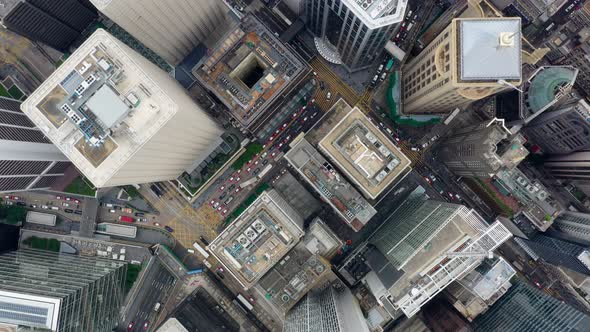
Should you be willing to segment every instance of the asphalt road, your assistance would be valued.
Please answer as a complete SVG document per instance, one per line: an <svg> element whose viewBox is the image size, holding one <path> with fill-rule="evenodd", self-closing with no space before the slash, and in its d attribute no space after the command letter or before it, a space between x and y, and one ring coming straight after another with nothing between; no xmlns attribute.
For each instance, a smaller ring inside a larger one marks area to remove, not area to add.
<svg viewBox="0 0 590 332"><path fill-rule="evenodd" d="M123 323L120 327L120 331L129 331L133 332L144 331L153 327L150 323L153 323L158 313L154 310L156 303L165 303L176 283L174 276L156 259L147 271L136 297L137 301L130 306ZM132 324L132 328L128 330L129 324ZM147 329L145 327L147 323Z"/></svg>

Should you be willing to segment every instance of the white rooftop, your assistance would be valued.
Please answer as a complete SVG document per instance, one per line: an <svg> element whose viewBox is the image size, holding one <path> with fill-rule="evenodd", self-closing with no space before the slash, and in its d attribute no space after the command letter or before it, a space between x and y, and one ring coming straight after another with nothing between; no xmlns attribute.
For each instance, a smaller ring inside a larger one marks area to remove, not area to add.
<svg viewBox="0 0 590 332"><path fill-rule="evenodd" d="M106 128L110 128L120 120L130 109L113 90L109 85L105 84L88 100L86 104L102 123Z"/></svg>
<svg viewBox="0 0 590 332"><path fill-rule="evenodd" d="M53 331L57 331L59 314L61 303L61 299L13 292L0 290L0 323L3 323L48 329Z"/></svg>
<svg viewBox="0 0 590 332"><path fill-rule="evenodd" d="M459 19L460 57L460 80L520 80L522 75L521 70L522 66L521 55L521 18L483 18L481 19Z"/></svg>
<svg viewBox="0 0 590 332"><path fill-rule="evenodd" d="M374 29L400 22L404 19L408 0L342 0L342 3L345 5L359 17L363 23L372 29Z"/></svg>

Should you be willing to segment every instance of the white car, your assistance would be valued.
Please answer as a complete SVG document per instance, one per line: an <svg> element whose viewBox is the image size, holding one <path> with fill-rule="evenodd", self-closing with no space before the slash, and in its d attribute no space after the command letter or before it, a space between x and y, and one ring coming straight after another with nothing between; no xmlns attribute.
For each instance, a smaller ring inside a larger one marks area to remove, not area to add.
<svg viewBox="0 0 590 332"><path fill-rule="evenodd" d="M331 92L328 92L326 96L326 99L329 100L330 100L331 96Z"/></svg>

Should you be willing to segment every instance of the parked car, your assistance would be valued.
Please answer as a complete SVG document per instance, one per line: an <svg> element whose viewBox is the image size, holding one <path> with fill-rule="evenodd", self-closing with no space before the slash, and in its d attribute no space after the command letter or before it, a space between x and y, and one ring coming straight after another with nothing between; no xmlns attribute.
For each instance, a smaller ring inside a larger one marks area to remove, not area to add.
<svg viewBox="0 0 590 332"><path fill-rule="evenodd" d="M116 210L112 209L110 209L109 212L112 213L116 213Z"/></svg>
<svg viewBox="0 0 590 332"><path fill-rule="evenodd" d="M137 217L144 217L144 213L138 212L136 212L135 215Z"/></svg>
<svg viewBox="0 0 590 332"><path fill-rule="evenodd" d="M82 215L82 211L80 210L75 210L74 213L78 215Z"/></svg>
<svg viewBox="0 0 590 332"><path fill-rule="evenodd" d="M209 242L202 236L199 237L199 238L201 242L207 246L208 244L209 246Z"/></svg>
<svg viewBox="0 0 590 332"><path fill-rule="evenodd" d="M21 202L16 202L16 205L20 206L24 206L28 205L24 202L20 201Z"/></svg>
<svg viewBox="0 0 590 332"><path fill-rule="evenodd" d="M173 232L175 231L170 227L166 225L165 227L164 225L165 230L167 230L167 231L172 233Z"/></svg>
<svg viewBox="0 0 590 332"><path fill-rule="evenodd" d="M75 211L71 209L65 209L64 211L67 213L72 213Z"/></svg>

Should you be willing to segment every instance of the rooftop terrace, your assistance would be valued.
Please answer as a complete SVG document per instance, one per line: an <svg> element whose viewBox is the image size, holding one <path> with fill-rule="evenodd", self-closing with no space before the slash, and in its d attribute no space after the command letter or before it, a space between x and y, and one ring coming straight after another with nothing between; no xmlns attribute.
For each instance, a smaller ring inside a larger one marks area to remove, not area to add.
<svg viewBox="0 0 590 332"><path fill-rule="evenodd" d="M229 271L245 289L252 287L268 271L291 249L296 245L304 234L303 229L303 220L295 210L289 206L283 198L275 191L271 190L263 193L229 226L210 244L209 249L213 254Z"/></svg>
<svg viewBox="0 0 590 332"><path fill-rule="evenodd" d="M21 106L23 110L54 144L80 169L84 169L88 178L97 186L105 182L148 140L176 113L175 103L147 75L142 68L118 43L115 39L100 28L50 76Z"/></svg>
<svg viewBox="0 0 590 332"><path fill-rule="evenodd" d="M298 142L295 143L285 157L302 176L306 181L314 187L320 194L348 224L353 230L358 231L376 214L376 211L362 195L305 139L301 138Z"/></svg>
<svg viewBox="0 0 590 332"><path fill-rule="evenodd" d="M576 79L579 70L570 66L546 66L538 69L531 77L525 85L524 104L527 111L532 114L540 113L550 107L566 94L573 85Z"/></svg>
<svg viewBox="0 0 590 332"><path fill-rule="evenodd" d="M355 13L369 28L373 29L403 21L407 5L407 0L342 0L343 3Z"/></svg>
<svg viewBox="0 0 590 332"><path fill-rule="evenodd" d="M410 166L411 161L401 152L397 146L383 134L379 128L372 124L359 108L352 108L348 106L349 111L340 121L319 143L319 148L330 157L361 190L369 199L374 199L378 196L406 171Z"/></svg>
<svg viewBox="0 0 590 332"><path fill-rule="evenodd" d="M217 96L230 110L233 116L242 126L247 127L251 125L289 84L304 71L305 65L280 42L265 26L252 16L246 16L238 26L227 34L207 58L197 64L192 71L194 76Z"/></svg>

